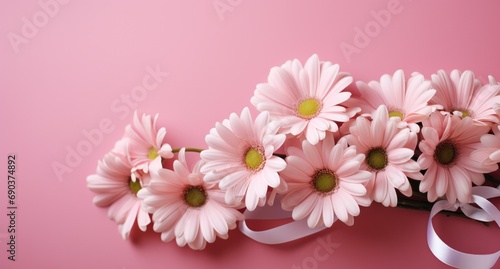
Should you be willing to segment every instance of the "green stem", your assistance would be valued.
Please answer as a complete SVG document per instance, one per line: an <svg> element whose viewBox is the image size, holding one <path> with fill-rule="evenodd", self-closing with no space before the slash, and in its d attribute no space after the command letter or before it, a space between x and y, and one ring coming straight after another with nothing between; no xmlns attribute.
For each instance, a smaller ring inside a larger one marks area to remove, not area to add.
<svg viewBox="0 0 500 269"><path fill-rule="evenodd" d="M283 159L284 159L288 156L285 154L273 153L273 155L279 157Z"/></svg>
<svg viewBox="0 0 500 269"><path fill-rule="evenodd" d="M402 197L398 197L398 202L397 207L411 209L418 210L431 211L434 204L427 201L420 201ZM469 217L468 217L460 211L450 211L444 210L439 212L448 216L455 216L470 219ZM487 226L489 225L487 222L479 221L477 221Z"/></svg>
<svg viewBox="0 0 500 269"><path fill-rule="evenodd" d="M186 147L185 150L187 152L196 152L201 153L204 149L192 147ZM285 154L274 153L273 155L279 157L283 159L285 159L287 155ZM175 148L171 150L173 153L177 153L182 149L180 148Z"/></svg>
<svg viewBox="0 0 500 269"><path fill-rule="evenodd" d="M185 150L187 152L196 152L200 153L204 150L203 149L191 147L186 147ZM182 149L180 148L175 148L173 149L172 150L173 153L177 153Z"/></svg>
<svg viewBox="0 0 500 269"><path fill-rule="evenodd" d="M413 196L424 199L425 200L427 200L427 198L426 194L422 193L418 191L413 191L412 194Z"/></svg>
<svg viewBox="0 0 500 269"><path fill-rule="evenodd" d="M485 179L490 182L493 183L498 186L499 184L500 186L500 180L496 178L489 174L483 174L485 175Z"/></svg>

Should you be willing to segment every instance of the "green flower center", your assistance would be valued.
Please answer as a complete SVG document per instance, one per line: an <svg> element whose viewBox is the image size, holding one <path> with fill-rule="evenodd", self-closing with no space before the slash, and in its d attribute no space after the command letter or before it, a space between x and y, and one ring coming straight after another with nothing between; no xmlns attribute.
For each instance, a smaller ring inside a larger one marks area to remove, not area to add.
<svg viewBox="0 0 500 269"><path fill-rule="evenodd" d="M206 201L206 194L204 189L200 186L189 186L185 189L184 194L184 199L189 206L194 207L200 207L204 205Z"/></svg>
<svg viewBox="0 0 500 269"><path fill-rule="evenodd" d="M265 161L265 157L262 152L263 151L256 147L250 147L245 154L244 160L245 164L249 169L254 170L261 168L261 167Z"/></svg>
<svg viewBox="0 0 500 269"><path fill-rule="evenodd" d="M313 98L309 98L304 100L298 105L297 111L298 115L303 118L308 119L315 117L318 113L321 108L321 103L317 100Z"/></svg>
<svg viewBox="0 0 500 269"><path fill-rule="evenodd" d="M442 165L448 165L452 163L457 158L458 154L457 148L455 146L451 141L446 140L441 142L437 145L433 156L436 161Z"/></svg>
<svg viewBox="0 0 500 269"><path fill-rule="evenodd" d="M400 117L398 118L402 119L404 118L404 114L402 112L395 110L394 111L390 111L389 113L389 117Z"/></svg>
<svg viewBox="0 0 500 269"><path fill-rule="evenodd" d="M327 169L323 169L316 172L311 182L314 188L315 189L319 192L324 193L328 193L335 189L337 185L337 177L333 171Z"/></svg>
<svg viewBox="0 0 500 269"><path fill-rule="evenodd" d="M460 111L462 114L462 118L469 117L470 115L468 111L464 110Z"/></svg>
<svg viewBox="0 0 500 269"><path fill-rule="evenodd" d="M140 183L140 180L138 179L135 180L137 181L131 181L133 180L129 179L129 186L132 193L136 195L138 192L142 187Z"/></svg>
<svg viewBox="0 0 500 269"><path fill-rule="evenodd" d="M380 147L376 147L378 148L373 148L368 152L366 160L367 163L370 168L376 170L381 170L385 168L387 166L388 162L388 158L385 149L384 149Z"/></svg>
<svg viewBox="0 0 500 269"><path fill-rule="evenodd" d="M462 113L461 119L462 118L471 117L471 111L470 113L467 109L455 108L450 111L450 113L454 114L452 113L456 111L457 111L461 113Z"/></svg>
<svg viewBox="0 0 500 269"><path fill-rule="evenodd" d="M158 152L156 148L152 147L149 151L148 154L148 158L151 160L157 159L155 158L159 156Z"/></svg>

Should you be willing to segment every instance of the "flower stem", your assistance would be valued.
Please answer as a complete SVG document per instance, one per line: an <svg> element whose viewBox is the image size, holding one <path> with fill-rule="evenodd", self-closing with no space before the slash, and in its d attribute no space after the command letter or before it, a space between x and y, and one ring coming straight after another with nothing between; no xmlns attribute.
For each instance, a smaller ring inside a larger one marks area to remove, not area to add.
<svg viewBox="0 0 500 269"><path fill-rule="evenodd" d="M185 150L187 152L196 152L201 153L204 149L197 148L191 147L186 147ZM171 152L175 153L177 153L182 149L180 148L175 148L171 150L173 151Z"/></svg>
<svg viewBox="0 0 500 269"><path fill-rule="evenodd" d="M496 186L500 185L500 180L494 177L493 175L489 174L484 174L486 180L496 185Z"/></svg>
<svg viewBox="0 0 500 269"><path fill-rule="evenodd" d="M427 201L423 201L402 197L398 197L398 202L397 207L418 210L431 211L434 204ZM466 216L463 212L459 211L452 211L444 210L439 212L448 216L455 216L470 219L470 218ZM475 220L487 226L489 226L490 225L486 222Z"/></svg>
<svg viewBox="0 0 500 269"><path fill-rule="evenodd" d="M279 157L283 159L284 159L288 156L286 154L274 153L273 154L273 155Z"/></svg>
<svg viewBox="0 0 500 269"><path fill-rule="evenodd" d="M412 194L414 196L420 198L424 200L427 200L427 196L425 194L418 191L413 191Z"/></svg>

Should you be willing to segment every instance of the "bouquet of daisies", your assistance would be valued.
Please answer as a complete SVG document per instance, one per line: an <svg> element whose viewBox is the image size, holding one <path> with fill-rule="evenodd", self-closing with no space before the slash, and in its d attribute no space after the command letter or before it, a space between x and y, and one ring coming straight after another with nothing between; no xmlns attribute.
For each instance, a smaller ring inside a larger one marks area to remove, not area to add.
<svg viewBox="0 0 500 269"><path fill-rule="evenodd" d="M317 55L312 55L304 65L297 59L271 69L267 83L258 84L250 103L260 112L254 119L248 107L217 123L206 136L207 149L189 148L173 148L165 141L166 129L156 125L157 116L135 114L132 123L126 127L124 136L98 164L96 173L87 177L87 187L96 194L94 202L97 206L108 207L109 217L116 222L122 238L127 239L134 224L143 231L153 221L153 230L161 234L161 239L166 242L175 239L179 246L187 245L193 249L203 249L218 238L227 239L229 232L245 219L244 210L249 211L279 203L281 210L290 211L293 220L306 222L309 228L331 227L337 219L351 226L361 207L367 207L374 201L393 208L408 197L424 198L427 204L445 200L449 205L472 203L473 186L486 184L497 187L500 182L487 174L498 170L500 159L500 85L491 76L486 84L475 78L473 72L453 70L450 74L440 70L429 79L416 72L407 77L402 70L381 76L380 81L354 82L350 74L340 71L339 65L320 61ZM185 154L189 151L199 152L200 158L196 164L189 166ZM172 165L166 166L164 160L175 158Z"/></svg>

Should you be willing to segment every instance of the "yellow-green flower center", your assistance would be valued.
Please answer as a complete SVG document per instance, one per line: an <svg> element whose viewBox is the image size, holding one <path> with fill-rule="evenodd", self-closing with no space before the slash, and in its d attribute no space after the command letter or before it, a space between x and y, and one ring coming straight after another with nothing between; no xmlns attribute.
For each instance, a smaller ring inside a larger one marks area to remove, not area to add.
<svg viewBox="0 0 500 269"><path fill-rule="evenodd" d="M130 189L133 194L137 194L138 192L142 187L140 183L140 180L138 179L135 180L137 181L131 181L133 180L129 179L129 185Z"/></svg>
<svg viewBox="0 0 500 269"><path fill-rule="evenodd" d="M460 111L462 114L462 118L469 117L470 115L468 111L464 110Z"/></svg>
<svg viewBox="0 0 500 269"><path fill-rule="evenodd" d="M472 113L466 109L458 108L454 108L452 109L451 109L450 113L459 112L462 114L461 118L471 117L471 115Z"/></svg>
<svg viewBox="0 0 500 269"><path fill-rule="evenodd" d="M319 192L324 193L328 193L335 189L337 185L337 177L334 172L330 170L324 169L325 170L320 170L316 172L311 182L314 188L315 189Z"/></svg>
<svg viewBox="0 0 500 269"><path fill-rule="evenodd" d="M452 163L457 157L458 156L458 152L455 146L451 141L446 140L441 142L437 145L433 156L436 161L442 165L448 165Z"/></svg>
<svg viewBox="0 0 500 269"><path fill-rule="evenodd" d="M206 201L206 194L204 189L200 186L190 186L185 189L184 194L184 199L189 206L194 207L200 207L204 205Z"/></svg>
<svg viewBox="0 0 500 269"><path fill-rule="evenodd" d="M244 160L245 164L249 169L254 170L261 168L261 167L265 161L265 157L262 152L263 151L256 147L250 147L245 154Z"/></svg>
<svg viewBox="0 0 500 269"><path fill-rule="evenodd" d="M321 108L321 103L317 100L313 98L308 98L299 103L297 110L298 115L303 118L308 119L315 117L319 112Z"/></svg>
<svg viewBox="0 0 500 269"><path fill-rule="evenodd" d="M384 169L387 165L388 164L388 160L387 155L385 149L378 147L370 149L367 155L366 161L369 167L374 170L380 170Z"/></svg>
<svg viewBox="0 0 500 269"><path fill-rule="evenodd" d="M157 159L155 158L159 156L158 152L156 148L152 147L149 151L148 154L148 158L151 160Z"/></svg>
<svg viewBox="0 0 500 269"><path fill-rule="evenodd" d="M389 117L400 117L398 118L402 119L404 118L404 114L402 112L395 110L394 111L390 111L389 113Z"/></svg>

